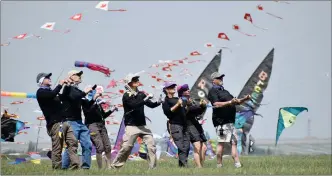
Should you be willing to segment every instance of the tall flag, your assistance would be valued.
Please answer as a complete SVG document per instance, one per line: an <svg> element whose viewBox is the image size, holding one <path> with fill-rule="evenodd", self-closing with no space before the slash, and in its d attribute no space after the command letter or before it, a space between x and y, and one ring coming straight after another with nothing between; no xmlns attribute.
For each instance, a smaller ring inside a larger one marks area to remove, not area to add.
<svg viewBox="0 0 332 176"><path fill-rule="evenodd" d="M288 128L294 125L297 115L301 113L301 112L305 110L308 111L308 108L304 107L284 107L279 109L279 115L277 127L276 136L276 141L275 145L277 145L277 143L282 132L285 128Z"/></svg>
<svg viewBox="0 0 332 176"><path fill-rule="evenodd" d="M263 94L267 87L271 76L274 56L274 47L261 63L251 76L244 86L238 97L241 98L249 94L252 96L251 101L247 101L243 104L237 107L237 111L235 125L236 129L242 129L242 135L240 135L242 140L238 140L238 144L239 154L241 154L243 149L244 152L246 148L247 136L251 129L254 122L254 116L261 103L263 99Z"/></svg>
<svg viewBox="0 0 332 176"><path fill-rule="evenodd" d="M206 67L198 78L195 82L190 91L191 96L193 100L197 102L198 105L201 99L203 99L207 102L209 102L209 100L207 98L209 91L212 87L212 83L211 74L219 71L219 69L221 62L221 58L222 50L220 49L219 51L210 62ZM204 112L200 115L203 116L204 116L205 112Z"/></svg>

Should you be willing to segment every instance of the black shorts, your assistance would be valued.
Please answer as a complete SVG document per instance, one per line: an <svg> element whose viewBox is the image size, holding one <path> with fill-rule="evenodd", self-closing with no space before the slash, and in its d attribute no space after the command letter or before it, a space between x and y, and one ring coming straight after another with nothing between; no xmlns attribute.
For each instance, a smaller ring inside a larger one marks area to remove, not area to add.
<svg viewBox="0 0 332 176"><path fill-rule="evenodd" d="M195 126L196 125L190 125L188 126L187 126L190 138L190 142L192 143L201 141L199 142L206 142L207 140L205 135L204 132L200 133Z"/></svg>

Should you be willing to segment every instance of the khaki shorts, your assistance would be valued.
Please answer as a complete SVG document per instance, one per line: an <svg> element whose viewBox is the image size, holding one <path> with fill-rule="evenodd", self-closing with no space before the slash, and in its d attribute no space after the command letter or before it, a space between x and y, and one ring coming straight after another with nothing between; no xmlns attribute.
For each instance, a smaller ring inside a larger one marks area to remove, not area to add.
<svg viewBox="0 0 332 176"><path fill-rule="evenodd" d="M217 140L218 142L227 143L237 144L237 137L235 128L233 123L228 123L221 126L220 125L216 127Z"/></svg>

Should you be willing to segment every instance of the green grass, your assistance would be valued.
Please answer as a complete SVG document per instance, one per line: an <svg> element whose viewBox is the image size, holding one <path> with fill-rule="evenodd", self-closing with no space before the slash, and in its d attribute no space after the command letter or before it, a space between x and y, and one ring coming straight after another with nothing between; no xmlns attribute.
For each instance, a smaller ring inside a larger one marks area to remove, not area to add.
<svg viewBox="0 0 332 176"><path fill-rule="evenodd" d="M257 157L245 156L241 157L241 161L244 167L239 169L234 168L232 159L228 158L224 158L223 168L216 168L216 160L206 161L204 168L200 169L194 168L193 161L190 160L190 168L177 168L177 159L168 159L164 161L158 161L157 169L151 170L147 169L148 165L146 161L128 161L125 166L118 170L98 170L95 162L90 170L64 171L63 170L57 171L53 171L51 168L51 162L48 160L42 160L41 164L24 163L17 165L8 165L9 160L3 158L1 162L1 175L84 175L112 175L116 174L119 175L124 174L129 175L166 175L189 175L193 174L206 175L235 174L260 174L269 175L273 174L294 175L300 175L304 174L309 175L331 175L331 155L325 155L321 156L267 156Z"/></svg>

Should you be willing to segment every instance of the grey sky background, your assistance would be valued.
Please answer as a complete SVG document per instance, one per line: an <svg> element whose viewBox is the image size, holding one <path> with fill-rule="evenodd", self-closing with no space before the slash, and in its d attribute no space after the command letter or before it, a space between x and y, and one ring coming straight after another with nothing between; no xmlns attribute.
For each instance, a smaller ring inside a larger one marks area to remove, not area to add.
<svg viewBox="0 0 332 176"><path fill-rule="evenodd" d="M187 83L191 86L218 50L203 47L206 42L232 47L233 53L224 50L222 55L221 72L225 73L225 87L236 97L250 76L271 49L276 48L272 74L269 85L264 94L263 104L269 104L259 108L258 112L265 118L256 117L251 134L256 138L275 139L278 114L278 108L286 106L306 106L310 111L300 114L294 126L285 130L281 136L280 141L287 138L304 138L307 134L307 121L311 119L311 135L320 138L331 137L331 2L292 2L288 5L274 2L202 2L110 2L109 7L113 9L124 8L128 12L108 12L95 9L97 2L35 2L1 2L1 43L6 43L6 39L25 33L40 35L43 39L31 38L24 40L11 40L11 46L1 47L1 90L6 91L35 93L37 89L36 76L39 72L52 72L54 82L64 68L61 78L65 78L69 70L73 69L76 60L102 64L116 70L109 79L100 73L83 68L84 74L81 88L88 84L100 84L106 86L111 79L119 80L130 72L134 73L143 70L150 72L158 72L163 75L168 74L160 69L148 69L149 66L161 60L172 60L188 57L190 52L197 50L202 53L209 52L203 56L189 57L193 60L202 59L208 61L185 65L170 72L178 83ZM21 99L1 97L1 104L10 107L10 112L19 114L22 121L27 121L38 125L37 116L33 111L40 108L35 100L24 104L10 106L9 103ZM154 133L162 134L166 128L166 118L160 107L152 110L146 107L146 115L153 121L148 123ZM159 84L144 73L140 81L145 85L142 89L159 95L159 92L146 86ZM71 29L71 33L63 34L40 29L45 22L56 22L55 30ZM30 128L27 135L18 135L15 140L23 142L36 139L37 129ZM204 127L212 137L216 137L211 118L212 111L208 110L206 117L208 120ZM259 26L269 28L266 32L254 27L243 19L244 13L250 13L255 23ZM281 16L283 20L276 19L256 9L257 4L262 4L266 11ZM244 32L256 34L256 37L249 37L232 30L232 24L238 24ZM190 69L195 75L186 79L178 75L182 68ZM225 32L232 41L217 40L218 32ZM83 13L82 22L68 20L77 13ZM41 141L50 141L45 129L41 129ZM120 126L108 126L109 132L117 132ZM123 110L116 113L118 122L122 118ZM106 90L115 92L119 89L124 89L122 84L116 88ZM113 103L121 103L120 97Z"/></svg>

